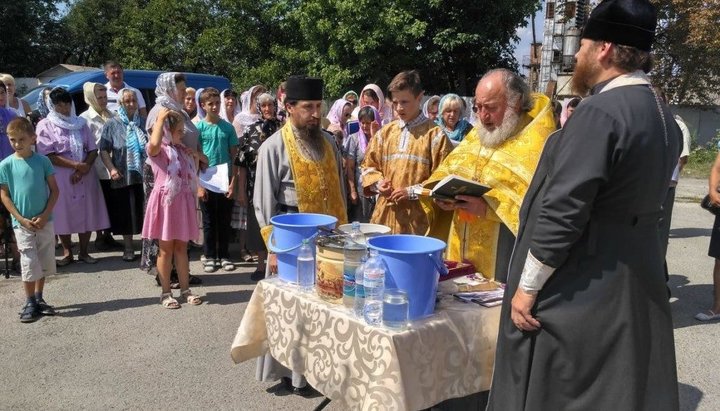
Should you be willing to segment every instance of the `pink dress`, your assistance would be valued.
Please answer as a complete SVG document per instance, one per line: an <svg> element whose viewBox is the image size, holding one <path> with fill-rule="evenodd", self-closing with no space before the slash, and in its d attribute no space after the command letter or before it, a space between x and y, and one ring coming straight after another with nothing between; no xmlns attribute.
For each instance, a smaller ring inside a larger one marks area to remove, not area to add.
<svg viewBox="0 0 720 411"><path fill-rule="evenodd" d="M95 231L110 227L105 201L103 197L95 167L90 167L90 171L76 184L72 184L71 179L74 170L66 167L54 166L56 180L59 190L59 198L53 210L54 229L56 235L65 235ZM38 153L46 155L54 154L67 159L72 159L72 146L74 142L74 138L69 130L52 124L49 120L43 119L38 124L36 128L37 139L36 144ZM79 162L86 157L88 152L97 149L94 138L86 124L80 131L82 138L76 144L82 144L82 158L74 159Z"/></svg>
<svg viewBox="0 0 720 411"><path fill-rule="evenodd" d="M154 187L148 198L146 207L142 234L143 238L166 241L177 240L183 241L198 240L199 232L195 202L196 193L193 183L195 168L190 157L183 154L178 155L180 162L181 188L169 205L165 205L163 200L166 196L165 182L168 178L169 159L165 151L166 147L164 142L163 146L157 155L153 157L148 155L148 159L154 175Z"/></svg>

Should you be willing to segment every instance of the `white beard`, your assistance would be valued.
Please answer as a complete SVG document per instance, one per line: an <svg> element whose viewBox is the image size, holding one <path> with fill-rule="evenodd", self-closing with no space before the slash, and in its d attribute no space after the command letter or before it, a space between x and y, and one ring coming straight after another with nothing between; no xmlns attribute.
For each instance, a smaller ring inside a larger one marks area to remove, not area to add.
<svg viewBox="0 0 720 411"><path fill-rule="evenodd" d="M491 131L488 131L482 123L478 121L478 135L483 146L490 148L496 148L512 137L515 130L520 120L520 115L516 112L512 108L508 107L503 118L502 124Z"/></svg>

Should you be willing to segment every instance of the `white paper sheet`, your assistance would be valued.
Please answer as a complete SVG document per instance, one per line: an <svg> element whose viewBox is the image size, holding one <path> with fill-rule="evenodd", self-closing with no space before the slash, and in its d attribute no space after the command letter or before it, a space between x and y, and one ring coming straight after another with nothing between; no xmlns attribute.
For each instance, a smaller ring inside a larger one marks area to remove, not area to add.
<svg viewBox="0 0 720 411"><path fill-rule="evenodd" d="M216 166L210 167L200 172L199 179L199 184L204 188L213 192L220 193L227 193L229 189L229 183L228 164L224 163Z"/></svg>

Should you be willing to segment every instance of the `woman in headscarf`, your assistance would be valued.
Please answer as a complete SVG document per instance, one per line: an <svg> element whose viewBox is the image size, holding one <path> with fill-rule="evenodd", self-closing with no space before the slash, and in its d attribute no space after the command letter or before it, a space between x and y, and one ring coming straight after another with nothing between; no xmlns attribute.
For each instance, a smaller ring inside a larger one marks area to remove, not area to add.
<svg viewBox="0 0 720 411"><path fill-rule="evenodd" d="M182 109L186 91L186 77L181 73L170 72L160 74L157 79L155 92L156 98L154 107L150 110L145 125L146 131L149 136L162 108L182 113L184 120L182 143L187 149L197 153L202 167L208 165L208 160L199 147L199 132L191 120L188 114ZM140 267L149 273L156 275L156 281L159 286L160 282L157 272L156 263L159 249L157 240L143 239ZM143 169L143 184L146 203L154 185L154 178L151 166L145 162ZM174 289L178 287L176 270L172 270L171 279ZM198 284L202 282L198 277L190 274L190 285Z"/></svg>
<svg viewBox="0 0 720 411"><path fill-rule="evenodd" d="M224 120L232 124L237 114L241 113L241 110L237 100L237 93L230 89L224 89L221 93L220 117Z"/></svg>
<svg viewBox="0 0 720 411"><path fill-rule="evenodd" d="M438 117L439 111L438 107L440 100L440 96L433 95L425 102L422 108L422 112L425 117L435 122Z"/></svg>
<svg viewBox="0 0 720 411"><path fill-rule="evenodd" d="M18 117L27 117L31 113L31 109L28 103L22 99L15 96L16 90L16 85L14 77L12 75L3 73L4 74L0 74L0 82L4 82L7 92L7 99L6 103L3 107L13 110Z"/></svg>
<svg viewBox="0 0 720 411"><path fill-rule="evenodd" d="M97 149L94 138L85 120L75 114L71 95L64 88L56 87L51 92L49 98L49 113L47 118L39 122L36 130L37 138L37 151L47 156L53 164L60 195L53 211L55 232L59 235L63 249L63 258L57 262L57 266L66 266L74 261L71 245L71 234L78 233L79 239L79 247L78 260L92 265L98 261L87 253L91 232L109 227L109 221L104 200L93 164L97 156Z"/></svg>
<svg viewBox="0 0 720 411"><path fill-rule="evenodd" d="M83 84L83 91L84 101L88 106L87 110L80 114L86 121L94 138L96 146L99 146L101 137L102 130L106 122L115 116L107 108L107 90L105 86L99 83L87 82ZM102 191L106 204L110 203L109 193L110 191L110 177L108 171L100 159L93 164L99 179ZM118 248L122 245L113 239L110 230L101 230L96 233L95 245L97 250L104 250L112 248Z"/></svg>
<svg viewBox="0 0 720 411"><path fill-rule="evenodd" d="M202 106L200 102L200 96L204 89L205 88L199 88L194 95L194 98L196 110L194 118L192 118L192 122L196 125L206 117L206 113Z"/></svg>
<svg viewBox="0 0 720 411"><path fill-rule="evenodd" d="M346 160L346 170L349 199L349 220L364 223L369 222L374 208L374 197L364 197L361 181L361 166L368 146L377 131L381 128L379 112L373 106L363 106L358 113L358 120L360 124L360 130L348 137L345 156Z"/></svg>
<svg viewBox="0 0 720 411"><path fill-rule="evenodd" d="M258 111L255 103L259 95L266 92L266 88L261 85L256 85L241 94L241 110L235 117L234 121L231 122L235 128L237 135L240 136L244 134L246 128L251 126L262 117Z"/></svg>
<svg viewBox="0 0 720 411"><path fill-rule="evenodd" d="M360 101L358 105L360 107L368 105L374 107L379 113L381 117L380 124L383 125L390 123L393 117L392 111L392 107L386 104L385 96L381 90L380 87L375 84L367 84L360 93Z"/></svg>
<svg viewBox="0 0 720 411"><path fill-rule="evenodd" d="M32 116L33 126L36 127L38 122L43 119L46 118L49 113L48 105L47 103L49 94L52 88L46 87L38 93L36 108L37 106L37 116Z"/></svg>
<svg viewBox="0 0 720 411"><path fill-rule="evenodd" d="M239 181L238 195L233 214L235 218L237 208L241 207L246 209L253 210L253 197L257 158L257 154L261 144L281 127L281 123L277 118L277 104L275 98L266 92L258 96L256 103L258 111L262 117L248 128L240 138L240 145L235 163L239 168L238 183ZM254 212L249 212L247 216L247 222L246 245L250 252L256 252L258 256L258 267L251 276L252 281L257 281L265 277L267 252L260 232L260 228ZM233 227L237 228L237 222L233 219Z"/></svg>
<svg viewBox="0 0 720 411"><path fill-rule="evenodd" d="M119 106L117 116L106 123L103 129L99 147L101 160L105 167L109 170L110 180L110 187L107 205L111 226L110 230L114 235L123 235L124 245L123 261L134 261L136 257L132 246L133 234L141 234L144 214L143 175L143 168L146 158L145 146L147 142L147 136L142 128L143 122L139 115L138 104L135 92L130 89L122 89L118 92Z"/></svg>
<svg viewBox="0 0 720 411"><path fill-rule="evenodd" d="M465 137L471 131L473 127L465 118L465 102L461 97L456 94L447 94L440 100L438 109L439 115L435 122L450 140L453 146L457 146Z"/></svg>
<svg viewBox="0 0 720 411"><path fill-rule="evenodd" d="M339 145L341 148L345 135L345 130L347 123L351 116L352 104L344 99L339 99L335 101L330 109L326 118L329 122L329 126L327 127L327 131L334 135L337 141L339 140Z"/></svg>
<svg viewBox="0 0 720 411"><path fill-rule="evenodd" d="M358 101L359 99L357 93L352 90L349 90L344 94L342 98L349 102L351 105L353 111L358 105Z"/></svg>

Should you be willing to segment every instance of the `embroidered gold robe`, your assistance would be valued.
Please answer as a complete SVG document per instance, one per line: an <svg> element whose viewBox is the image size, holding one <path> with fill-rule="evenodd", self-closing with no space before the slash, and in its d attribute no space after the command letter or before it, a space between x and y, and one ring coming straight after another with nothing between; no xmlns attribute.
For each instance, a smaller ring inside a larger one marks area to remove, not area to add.
<svg viewBox="0 0 720 411"><path fill-rule="evenodd" d="M388 179L394 189L407 187L420 184L428 178L452 149L452 144L438 126L421 114L417 118L407 123L400 120L394 121L385 126L375 135L367 149L362 166L362 187L367 190L383 179ZM394 234L411 234L424 235L428 227L428 221L419 200L405 200L392 204L385 196L379 196L370 222L389 226Z"/></svg>
<svg viewBox="0 0 720 411"><path fill-rule="evenodd" d="M534 107L525 117L526 126L514 136L498 147L490 148L482 146L476 129L472 130L445 160L425 183L425 187L432 187L435 183L448 175L454 174L477 181L492 188L484 197L489 206L485 218L474 216L462 216L457 212L443 211L426 198L422 200L430 225L429 235L447 242L448 246L446 257L453 261L470 260L481 274L488 278L494 278L496 273L496 258L498 251L498 240L503 224L515 237L518 231L520 207L535 170L546 139L555 129L550 100L544 95L534 94Z"/></svg>

